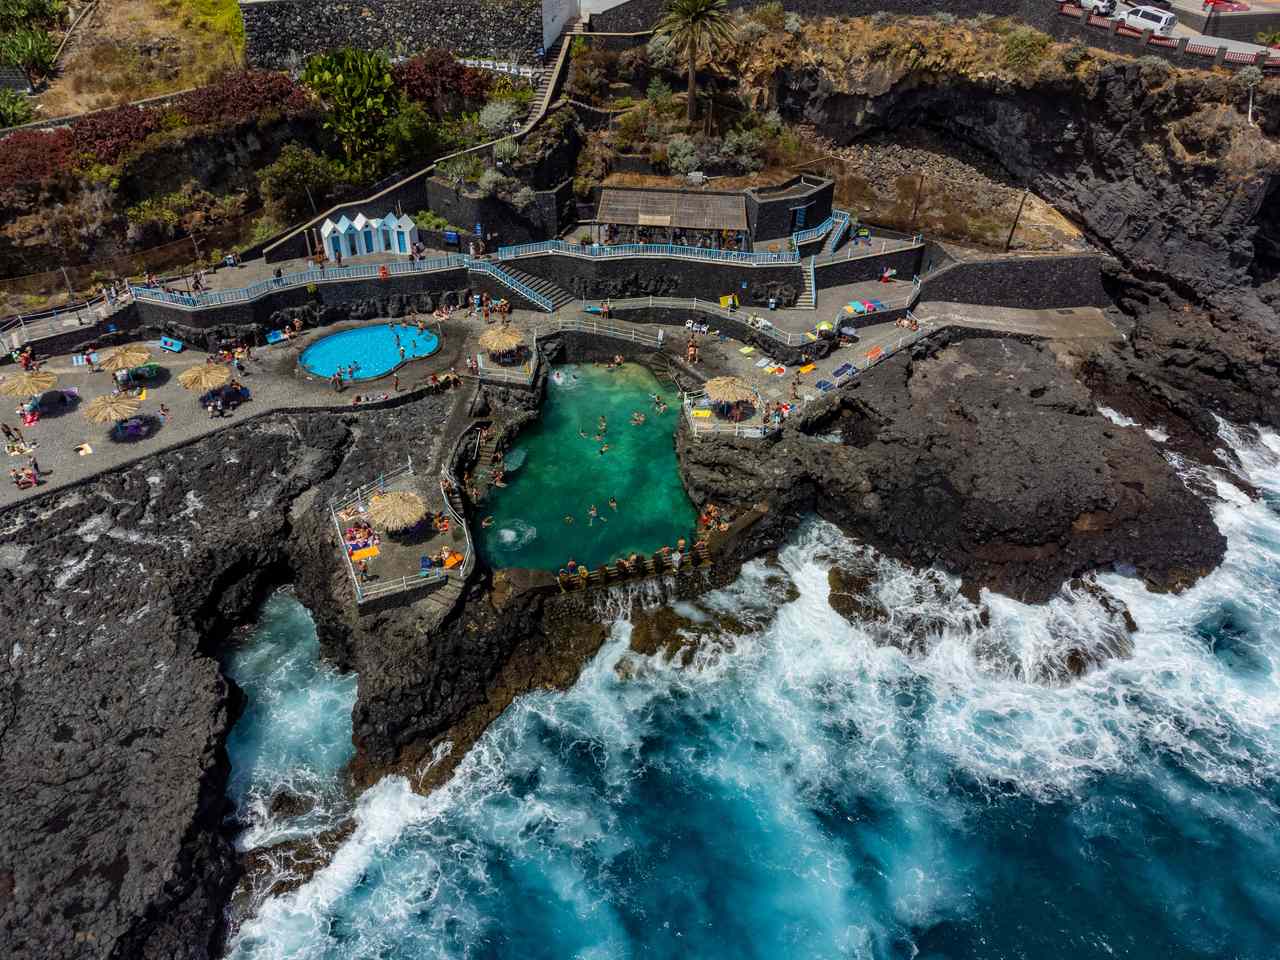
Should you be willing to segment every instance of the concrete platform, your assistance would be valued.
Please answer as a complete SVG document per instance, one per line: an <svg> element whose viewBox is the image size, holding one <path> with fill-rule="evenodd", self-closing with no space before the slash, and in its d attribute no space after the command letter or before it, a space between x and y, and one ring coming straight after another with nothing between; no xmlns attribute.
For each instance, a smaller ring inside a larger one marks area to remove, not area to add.
<svg viewBox="0 0 1280 960"><path fill-rule="evenodd" d="M1124 339L1122 335L1098 307L1085 307L1046 309L1009 308L939 301L920 303L913 311L915 316L935 327L948 325L988 330L995 332L1059 340L1074 339Z"/></svg>

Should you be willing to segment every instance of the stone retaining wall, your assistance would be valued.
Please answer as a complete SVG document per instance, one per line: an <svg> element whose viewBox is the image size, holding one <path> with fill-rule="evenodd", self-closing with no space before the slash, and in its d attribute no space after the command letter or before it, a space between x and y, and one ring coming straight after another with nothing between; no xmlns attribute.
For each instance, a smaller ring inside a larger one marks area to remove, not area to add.
<svg viewBox="0 0 1280 960"><path fill-rule="evenodd" d="M743 303L764 306L773 297L783 306L792 306L804 287L799 265L747 267L735 264L705 261L636 257L594 260L566 255L548 254L509 261L509 265L517 270L552 281L579 299L597 300L647 296L694 298L716 301L722 296L737 292Z"/></svg>
<svg viewBox="0 0 1280 960"><path fill-rule="evenodd" d="M936 272L923 281L920 299L924 301L944 301L1014 308L1045 309L1085 306L1108 307L1113 304L1101 284L1101 256L1087 253L1074 256L1049 256L967 261L955 264Z"/></svg>
<svg viewBox="0 0 1280 960"><path fill-rule="evenodd" d="M446 48L460 56L498 57L532 63L543 42L542 0L436 0L429 4L415 0L242 0L240 8L245 28L245 61L254 67L285 68L292 53L302 57L346 46L389 51L393 56L408 55L427 48Z"/></svg>
<svg viewBox="0 0 1280 960"><path fill-rule="evenodd" d="M898 279L907 279L919 273L922 261L923 247L915 247L903 250L894 250L878 256L863 256L855 259L841 260L824 265L820 263L815 267L815 284L820 290L879 278L885 268L896 269ZM856 254L858 247L852 246L840 249L842 254L847 249Z"/></svg>

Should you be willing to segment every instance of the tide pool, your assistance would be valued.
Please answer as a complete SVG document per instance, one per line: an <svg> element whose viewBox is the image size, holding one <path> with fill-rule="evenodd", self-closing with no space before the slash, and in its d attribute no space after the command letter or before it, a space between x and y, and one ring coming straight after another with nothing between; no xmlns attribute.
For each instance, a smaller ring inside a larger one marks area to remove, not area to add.
<svg viewBox="0 0 1280 960"><path fill-rule="evenodd" d="M560 365L550 380L540 419L518 437L506 460L519 468L509 471L506 488L493 488L478 513L495 518L490 528L478 530L482 556L491 566L557 570L571 558L594 567L634 553L650 553L683 537L692 542L697 515L681 484L673 440L679 414L678 396L660 385L646 368L629 364L614 370L585 365ZM650 395L660 394L668 404L667 413L657 414ZM645 414L645 423L637 426L630 423L634 411ZM598 517L588 516L591 505L596 506ZM599 418L605 417L605 432L600 432ZM617 510L608 506L611 497L616 499Z"/></svg>

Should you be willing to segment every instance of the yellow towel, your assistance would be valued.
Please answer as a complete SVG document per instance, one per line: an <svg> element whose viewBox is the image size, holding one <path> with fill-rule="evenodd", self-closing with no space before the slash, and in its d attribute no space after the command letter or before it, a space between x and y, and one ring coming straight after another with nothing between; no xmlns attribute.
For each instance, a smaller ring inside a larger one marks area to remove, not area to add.
<svg viewBox="0 0 1280 960"><path fill-rule="evenodd" d="M700 410L696 409L692 411L693 417L698 418L709 418L711 415L711 411L707 410Z"/></svg>
<svg viewBox="0 0 1280 960"><path fill-rule="evenodd" d="M145 400L147 396L147 392L146 388L143 388L139 396L139 401Z"/></svg>
<svg viewBox="0 0 1280 960"><path fill-rule="evenodd" d="M380 552L378 547L376 545L369 546L353 552L350 558L355 561L370 559L377 557Z"/></svg>
<svg viewBox="0 0 1280 960"><path fill-rule="evenodd" d="M798 372L802 374L806 374L813 371L816 367L816 364L810 363L800 367Z"/></svg>
<svg viewBox="0 0 1280 960"><path fill-rule="evenodd" d="M739 352L744 355L748 355L754 352L755 348L751 346L745 346L747 347L740 348Z"/></svg>

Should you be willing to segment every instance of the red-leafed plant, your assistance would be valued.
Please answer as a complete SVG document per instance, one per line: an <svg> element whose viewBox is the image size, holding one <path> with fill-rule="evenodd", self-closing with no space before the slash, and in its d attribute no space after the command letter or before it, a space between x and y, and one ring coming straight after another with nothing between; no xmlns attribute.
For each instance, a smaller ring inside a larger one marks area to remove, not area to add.
<svg viewBox="0 0 1280 960"><path fill-rule="evenodd" d="M41 182L70 167L75 151L73 136L69 128L59 128L51 131L28 130L16 132L5 137L0 147L0 191L6 191L17 185Z"/></svg>
<svg viewBox="0 0 1280 960"><path fill-rule="evenodd" d="M135 148L151 134L162 128L162 111L144 109L126 104L120 107L83 116L72 123L71 127L76 153L88 156L95 162L114 165L125 153Z"/></svg>
<svg viewBox="0 0 1280 960"><path fill-rule="evenodd" d="M251 70L234 73L215 83L184 94L172 108L187 124L196 125L236 123L257 117L268 111L277 110L292 117L311 108L311 100L306 91L285 74Z"/></svg>
<svg viewBox="0 0 1280 960"><path fill-rule="evenodd" d="M459 110L477 107L483 102L491 86L490 76L484 72L470 68L456 61L448 50L432 49L393 66L392 76L396 89L413 100L423 103L438 118Z"/></svg>

